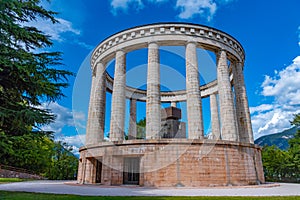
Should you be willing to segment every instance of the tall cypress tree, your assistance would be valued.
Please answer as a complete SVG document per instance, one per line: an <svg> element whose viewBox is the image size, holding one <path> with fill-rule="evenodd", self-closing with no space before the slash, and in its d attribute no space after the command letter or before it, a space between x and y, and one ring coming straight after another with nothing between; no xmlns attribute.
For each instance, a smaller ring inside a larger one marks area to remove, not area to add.
<svg viewBox="0 0 300 200"><path fill-rule="evenodd" d="M48 52L42 49L53 46L50 37L36 28L25 24L40 20L50 20L53 24L58 22L55 18L56 13L52 11L47 10L41 6L41 0L0 0L0 133L5 135L16 136L27 134L37 133L40 135L44 135L48 133L40 130L41 126L51 123L55 118L51 111L40 107L41 103L55 101L63 96L62 89L68 86L68 76L73 74L69 71L57 68L61 65L61 52Z"/></svg>

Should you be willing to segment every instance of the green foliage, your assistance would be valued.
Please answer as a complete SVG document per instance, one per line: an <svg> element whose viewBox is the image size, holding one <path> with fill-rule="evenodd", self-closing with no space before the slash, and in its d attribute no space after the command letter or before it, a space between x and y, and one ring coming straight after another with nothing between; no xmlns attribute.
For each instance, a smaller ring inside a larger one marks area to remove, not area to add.
<svg viewBox="0 0 300 200"><path fill-rule="evenodd" d="M54 24L59 22L55 18L55 12L44 9L41 5L42 0L0 0L0 163L33 171L39 174L49 172L50 168L59 166L60 173L53 174L49 173L47 175L55 179L74 177L74 169L78 167L74 163L77 158L71 153L70 149L61 150L66 147L62 144L54 142L52 136L52 132L41 131L41 127L54 121L55 117L50 110L44 109L41 106L44 101L48 102L55 101L64 96L62 89L68 86L68 76L74 74L66 70L57 69L61 64L61 52L49 52L44 49L51 47L52 43L49 36L34 27L30 25L37 21L45 20L50 21Z"/></svg>
<svg viewBox="0 0 300 200"><path fill-rule="evenodd" d="M300 182L300 131L298 130L294 137L288 141L290 147L286 150L282 150L275 146L266 146L263 148L262 155L264 169L265 175L267 180L272 181ZM300 115L297 114L291 124L296 126L300 126Z"/></svg>
<svg viewBox="0 0 300 200"><path fill-rule="evenodd" d="M21 135L35 131L35 133L46 134L38 127L52 122L55 118L53 114L48 110L40 108L41 102L45 100L50 101L55 101L63 96L62 88L67 87L67 77L73 73L65 70L59 70L52 67L60 65L61 53L57 52L42 52L41 48L51 47L52 43L49 37L36 28L26 24L40 20L49 20L56 24L57 22L54 17L55 13L44 9L40 4L41 0L2 0L0 3L0 89L0 130L9 135Z"/></svg>
<svg viewBox="0 0 300 200"><path fill-rule="evenodd" d="M66 144L59 141L54 144L53 154L51 160L51 165L48 169L48 170L45 174L46 177L50 179L66 180L70 180L76 178L78 164L78 160L76 156L70 151L74 150Z"/></svg>
<svg viewBox="0 0 300 200"><path fill-rule="evenodd" d="M15 167L22 168L36 173L45 177L49 179L62 179L64 180L69 179L74 179L74 176L77 172L78 162L78 158L72 153L72 149L66 143L58 142L54 141L51 137L44 135L27 134L22 136L10 136L2 137L0 141L0 145L5 146L6 149L2 149L0 152L1 164L8 165Z"/></svg>
<svg viewBox="0 0 300 200"><path fill-rule="evenodd" d="M291 124L296 126L299 127L300 125L300 113L295 115L294 114L294 118L292 122L291 123Z"/></svg>
<svg viewBox="0 0 300 200"><path fill-rule="evenodd" d="M146 135L146 118L144 118L140 120L137 122L137 139L145 139Z"/></svg>
<svg viewBox="0 0 300 200"><path fill-rule="evenodd" d="M49 167L49 161L48 161L51 157L53 146L53 141L49 137L45 136L36 135L30 134L19 136L9 136L9 139L12 144L12 151L5 154L2 158L2 163L8 165L13 165L14 167L18 167L33 171L39 174Z"/></svg>

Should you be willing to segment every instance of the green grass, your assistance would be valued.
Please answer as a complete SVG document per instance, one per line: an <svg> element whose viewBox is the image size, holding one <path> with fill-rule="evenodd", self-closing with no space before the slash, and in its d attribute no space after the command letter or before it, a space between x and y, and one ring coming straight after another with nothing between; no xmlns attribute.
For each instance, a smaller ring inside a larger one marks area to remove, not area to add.
<svg viewBox="0 0 300 200"><path fill-rule="evenodd" d="M15 182L19 182L26 181L26 179L14 178L0 178L0 184L3 183Z"/></svg>
<svg viewBox="0 0 300 200"><path fill-rule="evenodd" d="M271 200L269 199L276 200L300 200L300 196L296 197L295 196L291 197L90 197L84 196L68 195L48 194L36 193L16 192L0 191L0 199L3 200L60 200L64 199L69 200L86 200L84 199L91 200L125 200L179 200L240 200L238 199L247 200Z"/></svg>

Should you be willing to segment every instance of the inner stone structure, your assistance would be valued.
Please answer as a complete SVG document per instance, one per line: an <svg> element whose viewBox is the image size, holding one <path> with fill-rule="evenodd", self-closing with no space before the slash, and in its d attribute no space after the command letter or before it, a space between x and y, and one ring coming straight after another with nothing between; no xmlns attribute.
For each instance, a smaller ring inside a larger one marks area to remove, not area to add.
<svg viewBox="0 0 300 200"><path fill-rule="evenodd" d="M92 184L115 185L130 184L155 187L173 186L190 187L211 186L244 185L265 183L261 158L261 149L254 142L243 73L245 54L242 46L235 38L219 30L198 24L178 23L161 23L136 27L125 30L111 36L100 43L93 52L91 60L92 72L92 81L86 137L86 145L80 148L80 157L78 173L78 184ZM185 71L186 89L174 91L161 91L159 48L163 46L185 46ZM126 86L126 53L146 47L148 52L146 90ZM216 57L216 69L217 79L203 85L200 84L197 53L198 48L214 53ZM137 139L137 102L146 102L146 133L144 139ZM202 101L205 97L210 100L211 133L209 136L204 135ZM104 138L106 99L106 92L112 93L110 113L110 121L109 140ZM128 130L128 140L124 138L125 127L126 101L130 100L130 120ZM175 105L181 102L186 102L187 123L180 121L182 110ZM107 65L114 59L114 77L109 76L106 70ZM162 109L162 103L170 103L170 107Z"/></svg>

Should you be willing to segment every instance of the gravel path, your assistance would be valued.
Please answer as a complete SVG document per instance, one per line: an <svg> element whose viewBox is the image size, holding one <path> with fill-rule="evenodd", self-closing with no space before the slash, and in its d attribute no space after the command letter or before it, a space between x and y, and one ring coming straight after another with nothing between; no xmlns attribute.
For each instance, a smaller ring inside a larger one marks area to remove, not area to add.
<svg viewBox="0 0 300 200"><path fill-rule="evenodd" d="M28 182L23 182L4 184L0 184L0 190L13 191L21 191L43 193L68 194L92 196L300 196L300 184L290 184L286 183L262 185L258 186L238 187L202 188L159 188L161 189L153 188L147 188L130 186L114 187L101 186L89 185L76 185L76 182L54 181L30 181Z"/></svg>

